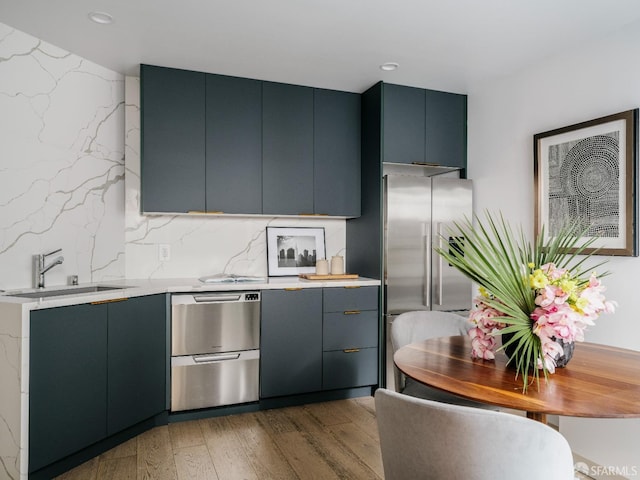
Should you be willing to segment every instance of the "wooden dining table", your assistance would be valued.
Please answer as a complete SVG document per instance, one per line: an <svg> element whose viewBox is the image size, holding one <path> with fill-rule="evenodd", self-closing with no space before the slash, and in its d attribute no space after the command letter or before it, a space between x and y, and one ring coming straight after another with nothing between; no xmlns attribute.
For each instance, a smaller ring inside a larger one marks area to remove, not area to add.
<svg viewBox="0 0 640 480"><path fill-rule="evenodd" d="M430 339L401 347L394 355L394 362L401 372L419 382L475 401L527 412L527 417L546 423L547 414L581 417L616 418L640 417L640 352L616 347L584 342L576 343L573 357L566 367L556 369L554 374L549 374L546 380L542 372L538 383L532 381L524 393L522 376L516 377L516 369L507 364L507 358L503 351L496 352L494 360L471 359L471 341L465 335Z"/></svg>

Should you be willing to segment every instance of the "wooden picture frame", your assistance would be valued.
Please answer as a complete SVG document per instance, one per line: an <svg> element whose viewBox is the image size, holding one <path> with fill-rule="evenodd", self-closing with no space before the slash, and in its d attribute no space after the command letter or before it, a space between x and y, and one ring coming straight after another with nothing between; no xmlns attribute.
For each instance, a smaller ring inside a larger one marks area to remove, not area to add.
<svg viewBox="0 0 640 480"><path fill-rule="evenodd" d="M579 221L581 226L589 230L585 240L598 237L584 253L594 253L604 255L638 256L637 209L638 108L534 135L535 235L539 235L544 225L545 238L552 237L562 226L574 221Z"/></svg>
<svg viewBox="0 0 640 480"><path fill-rule="evenodd" d="M298 227L267 227L267 246L268 276L291 276L308 273L315 273L316 260L326 258L325 239L324 228Z"/></svg>

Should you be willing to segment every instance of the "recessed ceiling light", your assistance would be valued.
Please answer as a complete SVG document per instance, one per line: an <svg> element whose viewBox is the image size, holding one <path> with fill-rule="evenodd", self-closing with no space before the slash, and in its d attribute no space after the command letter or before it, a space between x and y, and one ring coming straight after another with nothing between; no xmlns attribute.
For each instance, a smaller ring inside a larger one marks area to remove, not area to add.
<svg viewBox="0 0 640 480"><path fill-rule="evenodd" d="M94 22L100 24L109 24L113 23L113 18L110 14L103 12L92 12L88 14L89 19Z"/></svg>
<svg viewBox="0 0 640 480"><path fill-rule="evenodd" d="M399 66L399 64L394 62L387 62L381 65L380 64L380 69L384 71L392 71L396 70Z"/></svg>

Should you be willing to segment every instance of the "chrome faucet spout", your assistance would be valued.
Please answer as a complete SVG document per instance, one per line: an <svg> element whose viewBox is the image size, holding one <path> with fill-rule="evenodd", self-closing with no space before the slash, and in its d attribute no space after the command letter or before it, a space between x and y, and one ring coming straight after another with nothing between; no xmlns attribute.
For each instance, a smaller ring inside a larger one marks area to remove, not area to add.
<svg viewBox="0 0 640 480"><path fill-rule="evenodd" d="M64 256L59 256L50 264L42 269L40 273L43 274L45 273L57 265L62 264L64 260Z"/></svg>
<svg viewBox="0 0 640 480"><path fill-rule="evenodd" d="M45 273L47 272L57 265L62 264L64 260L64 256L59 256L54 260L47 266L45 266L45 257L58 253L62 251L62 249L57 249L53 251L45 254L34 255L34 275L37 284L37 288L45 288Z"/></svg>

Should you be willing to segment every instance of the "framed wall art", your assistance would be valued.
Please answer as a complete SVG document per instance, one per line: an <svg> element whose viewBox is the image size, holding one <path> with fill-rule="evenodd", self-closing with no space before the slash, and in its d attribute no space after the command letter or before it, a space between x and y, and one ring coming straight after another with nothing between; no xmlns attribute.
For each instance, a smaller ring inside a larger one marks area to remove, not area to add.
<svg viewBox="0 0 640 480"><path fill-rule="evenodd" d="M326 258L324 228L290 227L267 227L267 248L268 276L292 276L307 273L315 273L316 260Z"/></svg>
<svg viewBox="0 0 640 480"><path fill-rule="evenodd" d="M534 135L535 232L537 237L544 225L545 237L551 237L566 223L576 222L587 231L586 238L598 237L586 252L602 255L638 256L637 215L637 197L636 186L638 147L638 108L585 122Z"/></svg>

